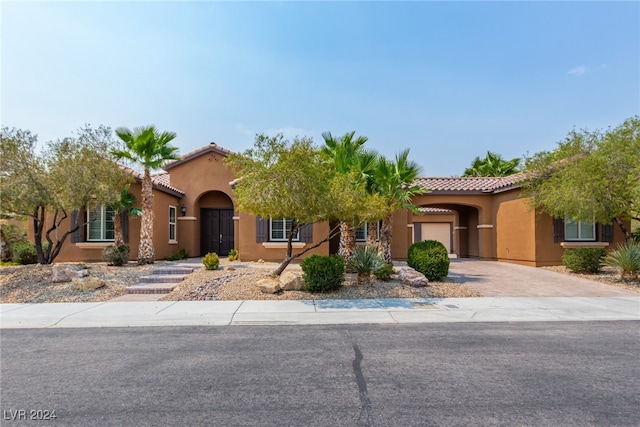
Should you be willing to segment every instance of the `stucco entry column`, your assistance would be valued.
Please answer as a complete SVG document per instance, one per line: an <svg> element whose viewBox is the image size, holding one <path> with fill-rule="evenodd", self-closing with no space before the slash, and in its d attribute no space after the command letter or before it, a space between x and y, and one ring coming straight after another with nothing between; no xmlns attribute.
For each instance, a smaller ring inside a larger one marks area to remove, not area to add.
<svg viewBox="0 0 640 427"><path fill-rule="evenodd" d="M177 218L178 227L177 236L179 247L184 249L188 252L190 256L196 256L199 252L199 248L195 245L199 242L193 237L197 234L196 223L197 218L194 216L183 216Z"/></svg>
<svg viewBox="0 0 640 427"><path fill-rule="evenodd" d="M496 260L495 245L495 232L493 224L477 224L479 244L478 246L479 252L479 258L484 259L489 259Z"/></svg>

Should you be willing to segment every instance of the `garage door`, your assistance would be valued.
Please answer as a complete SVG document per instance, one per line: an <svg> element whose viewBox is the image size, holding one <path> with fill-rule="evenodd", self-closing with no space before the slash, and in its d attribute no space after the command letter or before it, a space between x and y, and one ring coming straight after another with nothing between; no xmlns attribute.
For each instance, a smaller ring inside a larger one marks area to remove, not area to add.
<svg viewBox="0 0 640 427"><path fill-rule="evenodd" d="M451 223L421 223L421 240L436 240L441 242L447 249L448 253L451 253L451 239L452 241Z"/></svg>

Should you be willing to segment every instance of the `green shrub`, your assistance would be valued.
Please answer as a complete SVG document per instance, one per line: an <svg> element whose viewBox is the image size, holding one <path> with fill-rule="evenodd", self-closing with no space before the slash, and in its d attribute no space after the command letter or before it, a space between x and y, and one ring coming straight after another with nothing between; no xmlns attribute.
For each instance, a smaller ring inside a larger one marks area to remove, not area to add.
<svg viewBox="0 0 640 427"><path fill-rule="evenodd" d="M217 270L219 266L219 258L217 254L212 252L207 254L203 257L202 262L207 270Z"/></svg>
<svg viewBox="0 0 640 427"><path fill-rule="evenodd" d="M110 245L103 248L102 255L103 260L107 262L109 265L120 266L128 263L130 250L127 245Z"/></svg>
<svg viewBox="0 0 640 427"><path fill-rule="evenodd" d="M429 281L440 281L448 276L450 261L446 247L441 242L434 240L427 240L425 241L417 242L411 245L408 252L407 263L412 268L426 276Z"/></svg>
<svg viewBox="0 0 640 427"><path fill-rule="evenodd" d="M304 286L303 289L309 292L323 292L335 290L341 287L345 276L345 266L344 259L337 255L324 256L318 255L312 255L303 259L301 266L303 273Z"/></svg>
<svg viewBox="0 0 640 427"><path fill-rule="evenodd" d="M30 264L34 264L38 262L36 250L35 245L29 242L18 242L13 245L12 250L13 257L13 261L23 265Z"/></svg>
<svg viewBox="0 0 640 427"><path fill-rule="evenodd" d="M640 244L640 228L637 228L635 231L631 232L631 239L635 242L639 244Z"/></svg>
<svg viewBox="0 0 640 427"><path fill-rule="evenodd" d="M175 253L167 257L166 256L166 260L171 261L181 260L189 258L189 254L187 250L183 248L184 249L180 249Z"/></svg>
<svg viewBox="0 0 640 427"><path fill-rule="evenodd" d="M231 261L235 261L239 259L239 252L235 249L231 249L229 252L228 256L228 260Z"/></svg>
<svg viewBox="0 0 640 427"><path fill-rule="evenodd" d="M368 246L357 246L352 256L347 263L347 270L357 273L357 278L356 280L357 284L366 284L370 282L370 278L373 273L382 269L384 265L384 262L379 255L377 247L366 245Z"/></svg>
<svg viewBox="0 0 640 427"><path fill-rule="evenodd" d="M603 264L606 265L615 267L619 269L621 280L638 280L638 276L640 272L640 242L630 241L625 244L610 252L604 259Z"/></svg>
<svg viewBox="0 0 640 427"><path fill-rule="evenodd" d="M565 250L562 259L563 265L570 270L577 273L598 273L601 269L601 263L607 252L601 248L571 248Z"/></svg>
<svg viewBox="0 0 640 427"><path fill-rule="evenodd" d="M384 263L382 267L376 271L372 272L377 279L381 280L386 281L390 280L392 275L396 273L395 272L393 265L388 263Z"/></svg>
<svg viewBox="0 0 640 427"><path fill-rule="evenodd" d="M25 227L20 226L13 224L1 224L2 231L8 243L13 246L14 244L24 242L28 242L27 237L27 232Z"/></svg>

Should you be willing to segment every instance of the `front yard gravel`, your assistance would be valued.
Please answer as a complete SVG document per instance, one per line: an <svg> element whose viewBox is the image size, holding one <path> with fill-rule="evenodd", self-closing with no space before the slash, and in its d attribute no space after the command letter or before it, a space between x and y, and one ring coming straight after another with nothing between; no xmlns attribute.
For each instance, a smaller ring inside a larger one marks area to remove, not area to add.
<svg viewBox="0 0 640 427"><path fill-rule="evenodd" d="M209 271L202 269L200 264L193 264L196 270L171 292L160 299L167 301L242 300L351 299L386 298L440 298L473 297L481 296L478 292L453 281L433 282L426 288L414 288L403 285L397 280L386 281L374 281L368 285L356 285L354 275L347 275L344 286L335 292L314 294L300 291L287 291L276 294L264 294L255 286L259 280L268 276L275 268L275 263L254 263L238 262L230 263L223 259L219 270ZM106 286L93 291L84 292L74 289L70 283L51 283L52 265L37 265L0 267L0 303L50 303L73 302L96 302L107 301L125 294L125 287L137 283L141 276L149 275L153 269L162 266L180 264L178 262L157 261L154 265L138 266L133 262L123 267L108 266L104 263L86 263L90 275L106 281ZM579 275L569 272L561 266L543 268L566 274L574 275L640 293L639 282L621 282L614 269L607 267L598 275ZM299 265L291 264L287 270L300 271ZM223 270L223 266L234 266L234 271Z"/></svg>

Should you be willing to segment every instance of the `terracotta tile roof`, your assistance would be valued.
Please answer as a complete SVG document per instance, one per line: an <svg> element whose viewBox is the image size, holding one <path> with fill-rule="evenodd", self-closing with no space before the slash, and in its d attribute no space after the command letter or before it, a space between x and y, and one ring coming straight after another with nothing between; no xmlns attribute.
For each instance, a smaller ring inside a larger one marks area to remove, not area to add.
<svg viewBox="0 0 640 427"><path fill-rule="evenodd" d="M152 182L155 187L160 190L170 193L177 193L180 197L184 196L185 192L177 188L170 185L170 179L169 174L165 172L162 172L151 176ZM135 181L141 182L143 178L143 175L131 168L120 165L121 169L125 172L130 174L137 180Z"/></svg>
<svg viewBox="0 0 640 427"><path fill-rule="evenodd" d="M205 146L190 152L180 157L180 159L168 163L163 166L163 170L167 171L172 168L192 159L208 153L213 152L226 156L230 154L234 154L234 152L223 147L219 146L214 142L212 142Z"/></svg>
<svg viewBox="0 0 640 427"><path fill-rule="evenodd" d="M413 183L433 192L492 193L514 187L524 178L523 172L505 177L451 177L447 178L435 177L429 177L419 178Z"/></svg>
<svg viewBox="0 0 640 427"><path fill-rule="evenodd" d="M428 207L420 207L419 209L420 213L425 214L452 214L453 212L452 210L440 208Z"/></svg>

